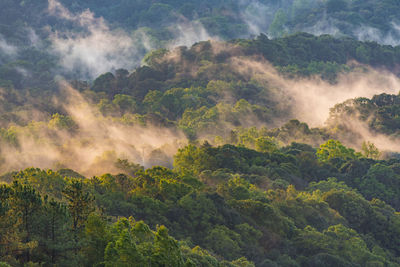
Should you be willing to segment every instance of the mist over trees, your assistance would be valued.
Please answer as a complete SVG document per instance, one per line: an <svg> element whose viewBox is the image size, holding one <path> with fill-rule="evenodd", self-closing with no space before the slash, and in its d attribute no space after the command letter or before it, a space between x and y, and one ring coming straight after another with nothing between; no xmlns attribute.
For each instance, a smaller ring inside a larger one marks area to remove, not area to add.
<svg viewBox="0 0 400 267"><path fill-rule="evenodd" d="M302 0L179 1L107 0L102 1L30 0L18 1L2 0L0 4L0 266L183 266L225 267L308 266L400 266L400 86L399 5L396 1Z"/></svg>

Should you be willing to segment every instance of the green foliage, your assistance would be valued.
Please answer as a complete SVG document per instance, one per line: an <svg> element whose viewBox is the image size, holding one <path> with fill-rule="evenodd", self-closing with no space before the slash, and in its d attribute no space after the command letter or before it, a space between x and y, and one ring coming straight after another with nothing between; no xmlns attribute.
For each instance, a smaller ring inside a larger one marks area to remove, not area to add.
<svg viewBox="0 0 400 267"><path fill-rule="evenodd" d="M392 169L394 168L378 163L371 166L365 176L364 175L361 179L357 179L358 184L357 188L363 193L365 197L369 199L376 198L386 201L397 206L398 198L397 200L398 189L398 185L400 181L400 176Z"/></svg>
<svg viewBox="0 0 400 267"><path fill-rule="evenodd" d="M269 31L273 37L276 37L281 36L285 34L285 23L287 22L287 18L285 12L281 9L279 9L275 14L274 18L270 26L269 27Z"/></svg>
<svg viewBox="0 0 400 267"><path fill-rule="evenodd" d="M336 261L336 263L343 262L343 266L350 265L350 263L364 265L374 261L383 262L386 260L370 252L366 244L362 239L355 231L342 225L336 225L330 227L322 232L323 233L317 231L311 227L306 227L299 236L297 242L300 242L300 247L305 250L301 251L307 255L320 255L322 252L330 255L336 255L335 260L331 259L328 261ZM315 258L310 260L315 262Z"/></svg>
<svg viewBox="0 0 400 267"><path fill-rule="evenodd" d="M365 157L370 158L377 160L381 157L381 153L376 146L372 143L368 141L369 142L363 142L362 147L362 152Z"/></svg>
<svg viewBox="0 0 400 267"><path fill-rule="evenodd" d="M221 266L237 267L272 266L398 266L400 254L400 182L400 161L396 158L387 160L374 144L353 142L362 149L362 154L333 139L342 136L358 138L345 123L356 119L366 123L373 132L398 136L400 127L399 96L382 94L369 99L359 98L336 105L331 111L327 127L313 129L298 120L291 120L277 129L255 128L255 124L262 125L297 116L284 100L278 97L274 79L250 68L268 61L287 79L316 75L334 84L338 75L359 68L350 62L354 60L372 67L395 70L400 61L400 48L327 35L315 36L305 33L289 34L327 21L341 32L350 35L356 34L351 25L373 27L385 36L399 37L393 29L400 9L397 1L347 1L343 0L313 1L308 0L276 1L122 1L59 1L75 15L89 8L95 18L105 18L110 31L118 35L124 30L145 42L151 39L155 47L163 47L176 37L176 22L196 25L199 21L210 34L228 38L241 38L257 28L278 39L271 40L264 33L251 40L240 39L224 43L200 42L190 47L180 47L173 51L161 48L147 53L141 66L131 72L121 69L102 74L91 82L80 81L83 70L61 70L51 42L54 32L67 32L72 36L92 33L73 29L76 25L68 19L48 16L47 1L17 1L5 0L0 3L0 77L1 149L4 155L10 149L18 150L27 145L26 136L41 145L54 142L65 136L72 136L74 142L86 144L81 137L79 118L67 114L72 107L52 101L54 97L64 100L55 78L61 72L92 106L99 110L94 117L104 125L111 122L127 125L153 125L182 130L191 142L174 156L174 169L159 166L146 168L125 159L118 159L113 167L122 174L106 174L88 179L68 168L55 171L31 168L2 175L0 187L0 266ZM150 164L170 161L160 149L150 153ZM220 146L198 145L200 139L213 140ZM41 112L41 121L31 121L36 110ZM1 166L10 169L7 159L0 159ZM3 51L15 47L15 53L8 54ZM148 52L146 48L138 48L138 54ZM34 43L35 34L44 42ZM68 153L66 146L60 145L62 153ZM256 19L249 22L248 12ZM256 13L262 13L262 18L257 21Z"/></svg>
<svg viewBox="0 0 400 267"><path fill-rule="evenodd" d="M341 144L340 141L334 140L328 140L326 143L322 144L317 152L317 156L319 161L323 163L326 163L333 159L340 159L344 160L355 159L359 157L359 153L355 153L354 149L348 148Z"/></svg>
<svg viewBox="0 0 400 267"><path fill-rule="evenodd" d="M348 191L352 190L352 188L348 186L342 181L338 182L339 181L335 178L328 178L327 180L323 180L318 182L312 182L310 183L308 188L312 191L319 190L322 192L326 192L330 191L334 189L339 190L344 190Z"/></svg>
<svg viewBox="0 0 400 267"><path fill-rule="evenodd" d="M355 98L336 105L330 112L330 117L328 120L330 127L336 130L338 135L346 131L349 136L353 131L343 122L346 120L353 120L365 123L372 132L382 133L394 136L398 135L399 117L400 112L399 107L400 103L398 95L380 94L369 99L365 98ZM369 155L376 157L378 152L376 148L371 142L366 142L364 146L365 153L369 153L368 150L374 154Z"/></svg>
<svg viewBox="0 0 400 267"><path fill-rule="evenodd" d="M82 230L86 221L88 216L93 209L92 204L93 199L89 192L85 192L83 188L83 184L82 180L76 179L70 179L68 183L64 188L62 192L67 201L68 205L68 209L72 220L71 229L74 236L74 242L75 240L74 249L76 251L78 251L79 245L79 240L78 236Z"/></svg>
<svg viewBox="0 0 400 267"><path fill-rule="evenodd" d="M168 50L164 48L163 49L153 50L146 54L143 59L142 61L150 67L156 67L159 62L158 62L164 55L168 53Z"/></svg>
<svg viewBox="0 0 400 267"><path fill-rule="evenodd" d="M130 96L129 95L117 94L118 95L114 95L114 99L113 99L112 103L120 109L123 113L128 112L134 113L136 109L136 101Z"/></svg>
<svg viewBox="0 0 400 267"><path fill-rule="evenodd" d="M241 242L240 235L231 230L224 226L219 226L221 227L217 227L210 231L209 235L206 237L205 241L208 247L209 247L215 252L220 255L225 255L226 258L231 260L240 257L240 248L238 243Z"/></svg>
<svg viewBox="0 0 400 267"><path fill-rule="evenodd" d="M133 176L107 174L89 179L71 177L80 175L70 170L61 170L57 172L28 169L14 174L12 185L0 185L0 241L8 245L1 247L1 260L11 264L48 263L63 265L120 266L146 266L150 264L160 266L248 266L281 265L294 266L327 264L344 266L381 264L396 266L400 243L400 218L393 208L378 198L386 200L398 208L398 164L396 160L376 161L362 157L332 139L320 149L327 150L326 164L341 156L341 165L314 164L315 180L308 184L309 170L303 166L304 158L313 155L316 163L315 149L297 142L289 146L260 152L240 146L228 145L214 147L207 143L201 146L189 145L176 153L174 170L158 166L146 169L120 159L119 166L130 171ZM267 135L268 130L240 129L234 139L249 142ZM359 172L359 165L366 171Z"/></svg>
<svg viewBox="0 0 400 267"><path fill-rule="evenodd" d="M63 130L73 131L77 129L78 125L77 127L76 123L68 116L61 115L57 113L56 113L52 115L52 119L49 122L49 127L52 128Z"/></svg>

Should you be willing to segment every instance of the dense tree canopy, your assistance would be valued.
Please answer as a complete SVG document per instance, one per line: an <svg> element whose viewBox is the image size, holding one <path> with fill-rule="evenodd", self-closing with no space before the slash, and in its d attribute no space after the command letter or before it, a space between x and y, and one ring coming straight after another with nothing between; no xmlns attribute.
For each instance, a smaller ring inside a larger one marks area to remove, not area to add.
<svg viewBox="0 0 400 267"><path fill-rule="evenodd" d="M201 146L190 145L178 151L175 157L173 169L157 166L131 174L105 175L87 179L75 173L76 179L64 175L74 171L62 170L57 172L29 169L1 177L8 182L0 186L1 207L0 212L2 251L0 260L15 266L26 263L97 266L195 266L279 266L309 266L315 264L338 264L342 266L365 266L376 264L395 266L399 265L400 218L396 211L400 208L399 194L398 160L385 161L369 159L334 140L329 140L317 151L306 145L296 143L283 147L276 145L271 149L257 151L241 146L226 145L215 148L207 143ZM314 163L312 173L302 165L312 154ZM356 165L363 165L366 170L362 173L353 171Z"/></svg>
<svg viewBox="0 0 400 267"><path fill-rule="evenodd" d="M345 266L400 266L400 157L397 150L400 134L400 95L382 93L369 98L355 97L331 107L328 120L316 128L300 120L299 105L313 105L299 99L310 84L340 93L338 83L377 73L397 87L400 61L398 21L400 1L300 0L223 0L186 1L170 0L110 0L94 1L0 0L0 266L162 266L166 267ZM220 41L207 41L211 35ZM172 48L176 43L189 45ZM91 68L84 68L87 58Z"/></svg>

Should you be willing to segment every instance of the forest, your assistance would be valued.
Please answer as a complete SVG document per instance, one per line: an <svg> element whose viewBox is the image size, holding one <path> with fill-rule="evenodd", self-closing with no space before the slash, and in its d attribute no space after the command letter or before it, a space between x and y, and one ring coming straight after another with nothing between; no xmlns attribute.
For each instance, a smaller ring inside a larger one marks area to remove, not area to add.
<svg viewBox="0 0 400 267"><path fill-rule="evenodd" d="M303 31L318 34L325 33L346 35L366 40L379 41L385 41L391 44L400 36L396 26L399 22L397 14L400 10L400 5L397 1L389 0L376 1L322 0L247 0L237 1L207 0L197 1L189 0L184 2L177 0L157 0L153 1L135 0L111 0L93 1L60 0L59 3L72 12L81 12L88 10L110 22L113 28L121 27L130 30L143 29L160 42L173 38L174 33L173 27L179 23L200 22L211 36L219 36L225 39L232 39L262 32L278 37L287 34ZM58 28L66 27L73 28L72 24L63 24L55 18L50 18L46 12L48 0L29 0L21 1L3 0L1 4L1 22L4 32L22 28L24 23L37 30L42 26L50 24ZM16 38L21 38L21 32L6 32ZM47 34L42 29L39 34ZM362 32L363 27L368 32Z"/></svg>
<svg viewBox="0 0 400 267"><path fill-rule="evenodd" d="M364 147L362 152L356 152L334 140L329 140L317 149L305 144L295 143L282 147L271 144L267 138L259 137L255 139L255 150L239 145L212 146L206 142L201 145L189 145L179 150L175 156L173 169L157 166L145 169L141 166L124 161L118 162L126 171L116 175L106 174L88 179L70 169L61 169L57 171L30 168L2 176L1 197L1 259L12 266L43 264L47 266L303 266L399 266L400 216L396 211L399 207L400 159L379 160L379 151L369 144ZM249 139L255 134L237 135L237 139Z"/></svg>
<svg viewBox="0 0 400 267"><path fill-rule="evenodd" d="M175 0L142 1L136 0L69 1L65 0L1 0L0 5L0 267L64 266L173 267L235 267L400 266L400 26L398 1L302 0L181 1Z"/></svg>
<svg viewBox="0 0 400 267"><path fill-rule="evenodd" d="M325 125L313 128L295 118L295 103L286 95L275 95L279 77L300 82L304 79L317 79L327 86L338 86L341 75L373 73L372 67L390 70L399 63L398 48L353 40L305 34L298 34L279 39L269 39L264 34L253 40L238 39L225 43L201 42L189 48L165 49L154 50L143 59L145 65L132 72L122 69L102 74L91 83L73 80L67 89L37 91L37 100L32 100L33 89L28 84L19 89L12 80L4 90L1 137L3 177L0 190L1 258L4 266L330 266L400 266L399 236L400 226L400 158L395 150L381 149L346 122L359 120L375 135L383 135L394 144L398 139L400 98L397 94L382 93L369 98L358 97L338 103L330 109ZM97 131L104 131L104 135L121 134L108 128L107 123L132 135L136 129L167 129L176 136L157 146L140 149L139 142L117 144L123 137L98 137ZM104 145L104 151L84 168L88 154L80 155L84 151ZM60 153L46 159L36 160L39 153L52 154L54 149ZM39 111L38 119L27 121L26 113ZM55 94L63 98L65 103L50 100ZM310 53L316 46L326 53ZM370 51L359 58L361 48ZM258 64L264 67L262 71L252 67ZM81 113L93 114L86 118ZM112 149L105 142L112 142Z"/></svg>

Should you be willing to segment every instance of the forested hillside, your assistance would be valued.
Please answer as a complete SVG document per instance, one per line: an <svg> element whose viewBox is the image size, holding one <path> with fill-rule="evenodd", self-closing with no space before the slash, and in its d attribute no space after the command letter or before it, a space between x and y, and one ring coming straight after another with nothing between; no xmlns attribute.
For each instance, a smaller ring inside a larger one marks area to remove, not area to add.
<svg viewBox="0 0 400 267"><path fill-rule="evenodd" d="M298 114L296 98L301 96L295 90L308 90L309 83L316 83L326 91L335 89L342 95L341 84L346 81L345 91L353 90L350 78L362 80L377 75L371 67L387 69L379 75L386 79L395 79L391 72L397 64L396 48L380 46L370 48L369 61L360 66L356 50L371 44L350 40L300 34L282 39L270 40L263 36L253 40L237 40L227 43L203 42L188 48L182 47L172 50L155 50L144 58L145 65L131 73L122 69L99 76L92 84L75 81L54 92L39 90L37 100L28 94L22 99L25 89L5 88L11 95L2 103L11 107L3 111L2 148L3 171L10 171L1 176L1 261L13 266L42 264L46 266L320 266L399 266L399 214L400 162L396 157L398 95L382 94L367 98L357 98L332 106L325 125L313 128L295 119ZM317 55L307 51L316 46L324 48L328 45L341 47L343 59L324 53ZM386 90L382 86L396 86L397 82L385 84L378 80L378 89L363 87L364 92ZM313 66L338 66L326 75L323 68L309 69ZM269 53L271 45L278 53L284 49L287 53L275 58ZM381 60L380 55L392 52L391 61ZM303 53L290 45L303 43ZM20 103L14 103L11 93L22 98ZM368 130L368 134L360 132L357 122ZM333 139L338 139L358 149L353 149ZM294 90L288 90L296 84L302 85ZM334 61L324 61L331 56Z"/></svg>
<svg viewBox="0 0 400 267"><path fill-rule="evenodd" d="M252 0L230 1L211 0L199 1L163 1L121 0L113 1L27 0L23 1L3 0L0 4L0 60L3 66L0 74L1 80L8 76L22 76L22 80L35 87L48 88L50 78L59 73L68 78L93 79L100 74L112 69L125 68L130 70L140 65L140 61L146 52L160 48L169 48L180 45L190 46L196 42L212 39L223 40L253 37L263 33L271 38L280 37L299 32L306 32L317 35L330 34L336 37L348 37L363 41L372 41L388 45L398 45L400 36L397 15L400 10L400 5L397 1L303 0L276 0L272 1ZM359 50L359 56L363 57L368 51ZM24 82L17 84L23 86Z"/></svg>
<svg viewBox="0 0 400 267"><path fill-rule="evenodd" d="M179 150L174 159L174 168L155 167L144 170L140 166L124 163L126 174L96 176L88 179L71 170L63 169L56 172L31 168L3 176L2 180L9 183L1 186L1 248L2 260L14 265L32 262L64 266L255 266L347 266L399 266L399 214L394 211L399 208L400 161L396 160L383 161L374 159L379 156L368 148L362 154L345 147L337 141L329 140L317 150L308 145L296 143L282 147L266 145L265 139L257 138L256 150L230 145L213 147L206 143L200 146L189 145Z"/></svg>
<svg viewBox="0 0 400 267"><path fill-rule="evenodd" d="M75 1L61 0L57 2L52 0L51 4L59 3L72 12L79 13L88 10L94 13L96 17L102 17L110 23L113 28L120 27L129 30L143 28L153 37L161 41L173 38L174 26L180 23L195 22L201 23L210 36L217 36L227 39L242 37L247 37L251 34L267 33L276 37L288 33L303 31L319 34L340 34L375 41L379 40L394 44L399 36L397 15L400 10L400 4L396 1L386 0L382 1L316 0L276 0L272 1L258 0L228 1L215 0L191 1L168 0L146 1L142 0L130 1L117 0L93 1ZM4 0L1 4L1 20L4 30L19 29L23 24L39 31L41 26L53 25L57 28L67 27L72 28L73 25L64 24L47 13L48 0L40 0L36 1L28 0L19 2L10 0Z"/></svg>
<svg viewBox="0 0 400 267"><path fill-rule="evenodd" d="M360 96L371 97L382 92L395 94L400 83L395 75L400 60L398 47L385 46L348 39L336 39L326 35L318 37L303 33L279 39L268 39L264 34L253 40L240 39L229 42L200 42L189 48L179 47L171 50L161 49L150 52L143 59L144 65L131 72L121 69L102 74L91 83L72 79L68 84L57 78L48 80L49 88L31 85L35 80L28 77L24 80L21 75L7 75L2 89L0 131L2 146L2 171L9 171L32 166L46 168L68 167L87 174L97 174L115 170L114 163L118 158L127 159L147 167L160 164L171 167L175 150L188 142L206 140L214 144L222 144L231 137L231 132L252 127L266 127L266 135L276 138L275 142L287 145L294 141L307 143L316 147L330 138L338 139L348 145L360 149L363 141L375 141L373 126L369 134L337 130L336 124L347 121L344 117L336 122L330 117L328 126L320 127L329 118L329 108L340 102ZM380 145L380 149L393 151L391 145ZM399 126L388 121L392 131L396 131ZM108 169L104 162L111 162L112 169ZM294 121L286 123L294 118L311 125ZM374 112L372 105L367 112ZM394 132L380 132L386 135ZM136 136L135 140L131 139L132 134ZM37 155L42 155L39 161Z"/></svg>
<svg viewBox="0 0 400 267"><path fill-rule="evenodd" d="M96 1L38 0L1 0L0 5L0 266L110 266L217 267L400 266L400 36L398 15L400 8L398 1L302 0L179 1L109 0Z"/></svg>

